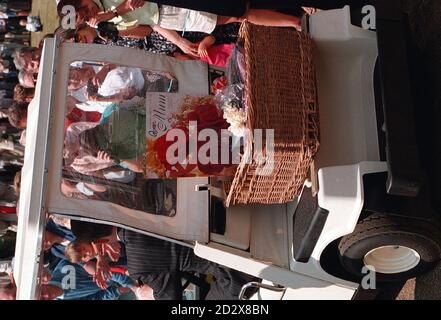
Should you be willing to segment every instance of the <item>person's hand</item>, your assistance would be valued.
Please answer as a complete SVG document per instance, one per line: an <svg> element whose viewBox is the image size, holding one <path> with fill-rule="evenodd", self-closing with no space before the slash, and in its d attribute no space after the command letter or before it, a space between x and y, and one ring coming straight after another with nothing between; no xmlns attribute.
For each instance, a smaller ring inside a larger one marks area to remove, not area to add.
<svg viewBox="0 0 441 320"><path fill-rule="evenodd" d="M105 72L100 72L96 74L91 80L94 86L99 87L101 86L107 76L107 73Z"/></svg>
<svg viewBox="0 0 441 320"><path fill-rule="evenodd" d="M188 40L183 38L180 42L179 44L179 48L186 54L192 57L198 58L199 57L198 50L198 45L189 41Z"/></svg>
<svg viewBox="0 0 441 320"><path fill-rule="evenodd" d="M208 50L206 44L203 42L201 42L198 47L198 53L201 58L204 58L208 57Z"/></svg>
<svg viewBox="0 0 441 320"><path fill-rule="evenodd" d="M128 7L131 10L135 10L144 6L145 2L145 0L126 0L127 9Z"/></svg>
<svg viewBox="0 0 441 320"><path fill-rule="evenodd" d="M117 262L118 261L120 257L121 245L116 241L117 242L107 243L103 244L104 248L104 251L107 255L113 262Z"/></svg>
<svg viewBox="0 0 441 320"><path fill-rule="evenodd" d="M7 139L2 139L0 142L0 149L9 150L14 150L14 143L11 137Z"/></svg>
<svg viewBox="0 0 441 320"><path fill-rule="evenodd" d="M297 18L297 22L296 22L295 26L294 26L297 31L300 32L302 31L301 23L301 19L299 18Z"/></svg>
<svg viewBox="0 0 441 320"><path fill-rule="evenodd" d="M95 86L100 87L103 83L107 76L110 71L116 68L117 67L113 64L105 64L101 69L92 79L92 84Z"/></svg>
<svg viewBox="0 0 441 320"><path fill-rule="evenodd" d="M91 27L95 28L97 27L99 23L106 21L112 20L114 17L114 13L112 12L102 12L104 13L100 13L95 16L88 19L87 24Z"/></svg>
<svg viewBox="0 0 441 320"><path fill-rule="evenodd" d="M138 286L134 291L134 292L138 300L155 300L154 296L154 292L152 288L145 284L141 286Z"/></svg>
<svg viewBox="0 0 441 320"><path fill-rule="evenodd" d="M97 157L99 160L106 161L112 161L111 156L107 153L105 151L99 150L101 151L98 151Z"/></svg>
<svg viewBox="0 0 441 320"><path fill-rule="evenodd" d="M110 267L107 262L104 258L101 257L97 259L94 280L99 288L103 289L107 289L108 285L107 281L111 279L112 275L110 268Z"/></svg>
<svg viewBox="0 0 441 320"><path fill-rule="evenodd" d="M319 9L312 7L302 7L303 11L305 11L306 14L311 15L316 13L320 11Z"/></svg>

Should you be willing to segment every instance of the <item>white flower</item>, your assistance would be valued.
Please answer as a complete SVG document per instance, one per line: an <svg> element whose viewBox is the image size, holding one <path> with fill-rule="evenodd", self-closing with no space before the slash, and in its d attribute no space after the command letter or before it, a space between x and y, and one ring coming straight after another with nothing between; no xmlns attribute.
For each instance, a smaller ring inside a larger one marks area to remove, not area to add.
<svg viewBox="0 0 441 320"><path fill-rule="evenodd" d="M228 129L232 134L236 136L241 137L245 136L246 128L246 124L247 116L245 110L241 108L237 108L231 105L226 105L223 109L223 118L231 125Z"/></svg>

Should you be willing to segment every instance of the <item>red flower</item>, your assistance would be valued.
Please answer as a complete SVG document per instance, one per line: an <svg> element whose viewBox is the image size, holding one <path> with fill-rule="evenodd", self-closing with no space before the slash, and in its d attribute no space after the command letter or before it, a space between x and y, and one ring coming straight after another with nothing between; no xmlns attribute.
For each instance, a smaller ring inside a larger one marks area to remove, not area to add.
<svg viewBox="0 0 441 320"><path fill-rule="evenodd" d="M220 140L221 136L221 129L228 129L228 124L214 104L207 103L195 107L187 116L187 127L181 125L173 129L179 129L184 131L186 139L185 145L180 147L185 148L187 158L189 154L189 133L188 125L189 121L196 121L198 134L203 129L209 128L217 132L218 140L218 164L213 164L209 163L204 165L198 162L197 167L203 174L212 175L219 174L223 169L230 166L229 164L220 164L221 160L221 151L222 145ZM185 168L180 164L171 165L167 160L167 149L178 140L168 141L166 139L167 133L156 140L154 150L157 154L158 158L164 165L169 172L171 176L175 177L184 176L191 176L191 172L197 165L187 165ZM203 141L197 141L198 149L206 143ZM183 162L186 159L182 159Z"/></svg>
<svg viewBox="0 0 441 320"><path fill-rule="evenodd" d="M225 119L221 116L216 106L212 104L206 104L195 107L193 111L189 113L187 117L188 121L197 121L198 131L202 130L206 128L210 128L215 130L222 129L228 129L228 124Z"/></svg>
<svg viewBox="0 0 441 320"><path fill-rule="evenodd" d="M167 169L167 170L171 170L172 166L167 159L167 151L171 145L175 144L176 140L177 142L177 138L173 141L167 141L166 136L167 138L167 133L160 137L156 140L154 148L158 158L164 165ZM180 146L180 148L184 148L185 147L187 151L188 149L188 143L189 137L187 128L183 127L178 127L180 128L173 128L179 130L179 129L184 131L186 136L186 145L184 146Z"/></svg>
<svg viewBox="0 0 441 320"><path fill-rule="evenodd" d="M222 76L224 77L217 78L214 80L211 86L211 93L215 96L217 92L222 90L226 87L228 86L228 81L226 76Z"/></svg>

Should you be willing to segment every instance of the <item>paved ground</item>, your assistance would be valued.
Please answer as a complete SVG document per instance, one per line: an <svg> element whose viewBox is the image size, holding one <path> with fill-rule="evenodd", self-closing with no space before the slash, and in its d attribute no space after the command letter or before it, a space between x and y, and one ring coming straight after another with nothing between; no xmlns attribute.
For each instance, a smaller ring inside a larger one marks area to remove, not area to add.
<svg viewBox="0 0 441 320"><path fill-rule="evenodd" d="M434 270L423 276L408 281L404 285L402 284L388 285L380 289L375 299L380 300L441 300L441 291L439 287L441 283L441 265Z"/></svg>
<svg viewBox="0 0 441 320"><path fill-rule="evenodd" d="M431 272L423 276L416 279L409 280L404 286L397 296L396 295L396 300L441 300L441 292L440 288L441 282L441 265L438 268ZM392 295L384 298L394 299L394 296Z"/></svg>
<svg viewBox="0 0 441 320"><path fill-rule="evenodd" d="M40 17L41 21L43 25L43 31L36 33L32 33L31 44L33 46L37 46L44 35L48 33L52 33L58 26L58 20L56 11L56 7L55 0L34 0L32 7L32 14Z"/></svg>

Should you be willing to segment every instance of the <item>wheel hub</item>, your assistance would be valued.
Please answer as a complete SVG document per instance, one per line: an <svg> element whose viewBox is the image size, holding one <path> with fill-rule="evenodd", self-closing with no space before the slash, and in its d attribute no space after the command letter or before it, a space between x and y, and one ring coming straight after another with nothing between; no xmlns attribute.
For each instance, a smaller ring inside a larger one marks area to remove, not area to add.
<svg viewBox="0 0 441 320"><path fill-rule="evenodd" d="M414 250L408 247L396 245L389 245L373 249L365 255L364 259L364 263L369 269L369 266L373 267L375 270L377 272L385 274L396 274L408 271L416 267L419 263L421 259L420 255Z"/></svg>

